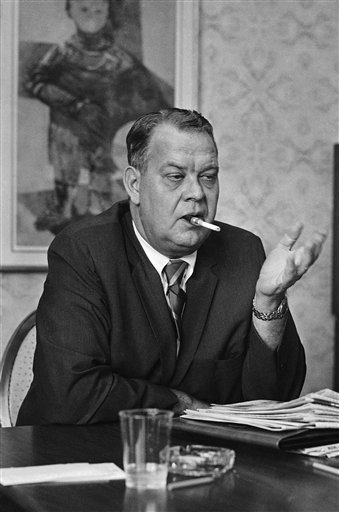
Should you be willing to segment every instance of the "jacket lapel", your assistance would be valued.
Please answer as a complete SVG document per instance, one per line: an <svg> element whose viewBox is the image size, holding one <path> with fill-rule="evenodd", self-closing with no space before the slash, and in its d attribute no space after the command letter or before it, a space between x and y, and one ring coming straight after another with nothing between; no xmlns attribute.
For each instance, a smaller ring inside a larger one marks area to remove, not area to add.
<svg viewBox="0 0 339 512"><path fill-rule="evenodd" d="M132 276L152 331L159 347L163 381L165 384L169 383L175 369L176 361L176 333L174 323L169 309L167 303L160 278L157 272L146 256L135 236L130 219L125 223L127 237L126 242L126 249L129 260L132 267Z"/></svg>
<svg viewBox="0 0 339 512"><path fill-rule="evenodd" d="M172 379L171 386L179 386L186 373L187 372L198 347L211 306L213 297L218 279L213 270L213 266L215 265L215 261L209 257L205 259L203 255L199 255L195 267L194 273L187 283L187 301L182 322L183 328L183 337L181 343L181 347L177 362L176 370Z"/></svg>
<svg viewBox="0 0 339 512"><path fill-rule="evenodd" d="M159 343L162 372L164 383L168 383L172 376L175 368L176 360L176 336L175 329L165 297L159 276L152 265L149 273L143 266L139 264L135 268L132 274L147 317L155 338Z"/></svg>

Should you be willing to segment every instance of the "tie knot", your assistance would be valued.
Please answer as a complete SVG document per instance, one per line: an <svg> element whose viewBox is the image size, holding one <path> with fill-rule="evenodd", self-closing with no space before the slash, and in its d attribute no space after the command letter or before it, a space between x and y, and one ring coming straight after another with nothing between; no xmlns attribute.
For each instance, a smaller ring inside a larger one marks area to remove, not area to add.
<svg viewBox="0 0 339 512"><path fill-rule="evenodd" d="M169 287L173 286L176 283L180 284L184 273L188 265L185 261L178 259L180 260L170 260L167 264L164 269L165 275L166 275Z"/></svg>

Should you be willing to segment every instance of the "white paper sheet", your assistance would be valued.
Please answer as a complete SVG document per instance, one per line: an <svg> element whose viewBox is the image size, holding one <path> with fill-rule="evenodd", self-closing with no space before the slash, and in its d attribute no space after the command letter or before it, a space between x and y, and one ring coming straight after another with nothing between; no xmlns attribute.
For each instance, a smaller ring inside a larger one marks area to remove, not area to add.
<svg viewBox="0 0 339 512"><path fill-rule="evenodd" d="M125 472L113 463L99 463L95 464L85 463L70 463L66 464L60 464L36 466L0 468L0 483L4 486L24 484L50 482L87 482L123 479L125 478Z"/></svg>

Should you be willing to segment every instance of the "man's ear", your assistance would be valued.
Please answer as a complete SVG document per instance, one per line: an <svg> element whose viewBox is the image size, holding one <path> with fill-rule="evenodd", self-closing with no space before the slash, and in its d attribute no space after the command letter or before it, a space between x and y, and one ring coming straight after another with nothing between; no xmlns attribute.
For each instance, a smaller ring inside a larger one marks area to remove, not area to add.
<svg viewBox="0 0 339 512"><path fill-rule="evenodd" d="M135 205L139 205L140 202L139 193L141 174L139 170L132 166L128 166L124 171L123 180L125 188L131 200Z"/></svg>

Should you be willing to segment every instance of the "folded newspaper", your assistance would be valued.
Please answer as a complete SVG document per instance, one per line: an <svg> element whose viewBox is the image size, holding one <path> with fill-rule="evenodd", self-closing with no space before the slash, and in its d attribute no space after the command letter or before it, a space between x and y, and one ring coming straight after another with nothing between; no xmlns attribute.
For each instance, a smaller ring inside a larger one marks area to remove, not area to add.
<svg viewBox="0 0 339 512"><path fill-rule="evenodd" d="M243 425L276 432L300 429L339 429L339 393L329 389L324 389L317 392L310 393L294 400L283 402L267 400L258 400L224 405L212 404L208 409L188 410L180 417L184 419L223 423Z"/></svg>

